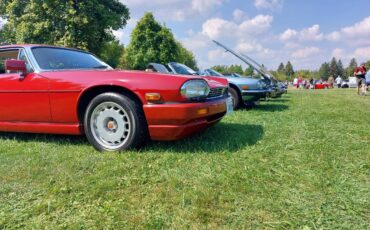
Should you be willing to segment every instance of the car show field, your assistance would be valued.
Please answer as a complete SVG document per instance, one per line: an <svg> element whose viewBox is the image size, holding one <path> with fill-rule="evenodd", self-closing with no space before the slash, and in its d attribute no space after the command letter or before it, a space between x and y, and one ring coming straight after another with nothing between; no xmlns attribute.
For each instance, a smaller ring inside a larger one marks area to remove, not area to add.
<svg viewBox="0 0 370 230"><path fill-rule="evenodd" d="M120 153L98 153L84 137L56 135L0 133L0 229L103 229L135 228L144 229L205 229L209 228L240 229L254 228L271 229L369 229L369 206L370 132L369 128L370 106L370 96L358 97L355 89L311 90L301 90L289 89L289 93L280 98L263 101L253 109L241 109L225 117L219 124L192 137L175 142L149 142L144 148Z"/></svg>

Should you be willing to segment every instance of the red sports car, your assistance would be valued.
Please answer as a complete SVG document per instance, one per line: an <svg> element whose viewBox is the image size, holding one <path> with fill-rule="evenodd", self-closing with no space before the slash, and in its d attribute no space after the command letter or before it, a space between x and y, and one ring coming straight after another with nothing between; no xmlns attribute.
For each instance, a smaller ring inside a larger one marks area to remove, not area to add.
<svg viewBox="0 0 370 230"><path fill-rule="evenodd" d="M220 121L232 106L227 90L228 84L227 80L215 78L204 79L199 77L152 73L137 71L120 71L114 70L109 66L90 53L75 49L38 45L14 45L10 46L0 46L0 131L80 135L85 134L90 143L99 151L118 151L141 146L149 137L153 140L175 140L183 138L212 125Z"/></svg>

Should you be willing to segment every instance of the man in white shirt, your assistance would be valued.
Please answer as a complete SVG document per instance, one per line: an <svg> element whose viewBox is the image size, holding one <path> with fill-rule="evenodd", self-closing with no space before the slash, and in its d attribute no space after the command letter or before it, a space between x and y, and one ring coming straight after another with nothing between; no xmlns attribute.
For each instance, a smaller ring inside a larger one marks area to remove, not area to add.
<svg viewBox="0 0 370 230"><path fill-rule="evenodd" d="M341 77L339 76L338 76L335 81L336 81L337 87L340 88L341 88L342 81L343 81Z"/></svg>

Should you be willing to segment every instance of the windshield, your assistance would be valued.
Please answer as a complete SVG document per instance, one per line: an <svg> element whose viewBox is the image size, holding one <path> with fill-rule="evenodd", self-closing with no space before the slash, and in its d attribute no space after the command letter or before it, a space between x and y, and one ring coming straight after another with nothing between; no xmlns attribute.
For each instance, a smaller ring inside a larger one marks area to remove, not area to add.
<svg viewBox="0 0 370 230"><path fill-rule="evenodd" d="M234 77L238 78L242 77L242 76L236 73L225 73L224 75L228 77Z"/></svg>
<svg viewBox="0 0 370 230"><path fill-rule="evenodd" d="M190 75L197 75L196 71L193 70L185 65L178 63L170 63L169 65L174 69L177 74Z"/></svg>
<svg viewBox="0 0 370 230"><path fill-rule="evenodd" d="M41 69L48 70L59 70L88 69L111 69L111 67L97 58L91 54L80 51L60 48L44 47L38 47L31 50L37 62Z"/></svg>
<svg viewBox="0 0 370 230"><path fill-rule="evenodd" d="M224 75L212 69L208 69L207 71L209 72L210 76L223 77L224 77Z"/></svg>

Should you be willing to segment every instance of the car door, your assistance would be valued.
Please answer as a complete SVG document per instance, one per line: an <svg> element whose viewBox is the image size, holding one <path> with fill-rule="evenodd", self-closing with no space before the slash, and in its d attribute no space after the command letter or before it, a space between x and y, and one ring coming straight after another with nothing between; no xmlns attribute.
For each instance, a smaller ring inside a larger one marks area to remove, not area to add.
<svg viewBox="0 0 370 230"><path fill-rule="evenodd" d="M0 122L50 122L51 118L49 95L49 80L35 73L31 65L28 60L26 53L24 49L8 49L4 50L0 50ZM20 73L15 73L7 72L5 69L4 61L8 59L18 59L26 61L27 73L23 79L21 78Z"/></svg>

